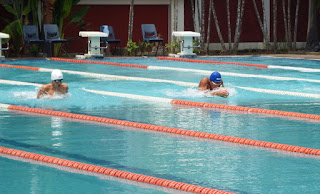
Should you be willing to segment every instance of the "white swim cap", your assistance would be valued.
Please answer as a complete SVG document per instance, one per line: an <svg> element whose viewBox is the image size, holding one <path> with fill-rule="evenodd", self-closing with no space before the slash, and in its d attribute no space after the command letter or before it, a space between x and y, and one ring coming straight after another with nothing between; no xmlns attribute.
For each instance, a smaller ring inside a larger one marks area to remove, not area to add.
<svg viewBox="0 0 320 194"><path fill-rule="evenodd" d="M56 69L52 71L51 75L51 79L52 81L57 80L62 80L63 79L63 75L61 71L57 69Z"/></svg>

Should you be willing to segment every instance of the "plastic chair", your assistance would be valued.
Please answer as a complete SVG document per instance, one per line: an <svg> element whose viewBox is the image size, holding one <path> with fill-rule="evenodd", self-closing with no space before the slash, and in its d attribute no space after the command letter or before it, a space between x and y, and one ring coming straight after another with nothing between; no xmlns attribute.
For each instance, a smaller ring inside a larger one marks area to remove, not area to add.
<svg viewBox="0 0 320 194"><path fill-rule="evenodd" d="M109 36L107 37L101 37L101 42L107 44L105 45L110 44L116 44L115 46L115 50L114 48L112 53L114 57L115 53L116 48L117 50L117 45L120 44L120 40L119 39L115 39L114 31L112 26L105 25L101 25L103 26L100 26L100 32L105 32L109 34ZM120 54L121 56L121 52L120 50Z"/></svg>
<svg viewBox="0 0 320 194"><path fill-rule="evenodd" d="M34 25L24 25L23 28L23 37L25 44L29 45L32 44L38 44L40 45L42 50L44 50L43 46L44 40L41 40L39 37L38 28Z"/></svg>
<svg viewBox="0 0 320 194"><path fill-rule="evenodd" d="M66 41L66 39L62 39L60 38L58 26L55 24L44 24L43 28L44 32L44 35L45 41L49 47L49 53L52 57L53 55L53 51L54 43L65 43Z"/></svg>
<svg viewBox="0 0 320 194"><path fill-rule="evenodd" d="M143 37L143 41L147 43L151 43L158 42L157 50L156 51L155 55L156 57L157 53L160 43L163 43L163 39L162 38L158 38L156 28L154 24L141 24L142 35ZM163 55L164 53L164 47L163 49Z"/></svg>
<svg viewBox="0 0 320 194"><path fill-rule="evenodd" d="M30 44L35 43L41 44L44 43L44 40L41 40L39 37L39 35L37 27L34 25L24 25L23 28L23 37L26 44Z"/></svg>

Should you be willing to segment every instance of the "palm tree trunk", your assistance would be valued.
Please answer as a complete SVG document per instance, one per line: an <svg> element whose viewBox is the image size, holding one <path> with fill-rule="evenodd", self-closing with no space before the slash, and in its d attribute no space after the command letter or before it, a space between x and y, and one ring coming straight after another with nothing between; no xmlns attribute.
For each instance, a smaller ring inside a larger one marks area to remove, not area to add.
<svg viewBox="0 0 320 194"><path fill-rule="evenodd" d="M198 3L202 0L195 0L197 5L198 20L199 33L200 31L201 33L201 12L200 3Z"/></svg>
<svg viewBox="0 0 320 194"><path fill-rule="evenodd" d="M199 26L201 26L200 30L201 36L200 40L201 38L201 49L202 51L206 50L204 48L204 42L205 44L204 40L205 30L205 24L204 26L205 22L204 23L205 19L205 5L204 7L205 0L202 0L201 5L201 25Z"/></svg>
<svg viewBox="0 0 320 194"><path fill-rule="evenodd" d="M226 49L224 43L223 37L222 37L218 21L215 9L214 2L212 2L212 11L214 18L215 23L218 35L218 37L219 37L222 49L222 50L224 53Z"/></svg>
<svg viewBox="0 0 320 194"><path fill-rule="evenodd" d="M274 51L276 54L278 49L277 38L277 0L273 0L273 37L274 47Z"/></svg>
<svg viewBox="0 0 320 194"><path fill-rule="evenodd" d="M288 12L287 11L288 16L287 19L288 17L288 24L287 22L288 28L288 45L290 50L292 50L292 39L291 35L292 37L291 33L292 35L291 30L291 10L290 12L291 8L290 10L291 4L291 0L288 0L288 8L287 6Z"/></svg>
<svg viewBox="0 0 320 194"><path fill-rule="evenodd" d="M129 21L128 36L128 41L131 40L132 40L133 25L134 11L134 0L131 0L130 8L129 13Z"/></svg>
<svg viewBox="0 0 320 194"><path fill-rule="evenodd" d="M267 50L269 50L270 46L269 41L270 43L269 39L269 35L267 26L266 17L266 12L264 2L264 0L260 1L262 2L263 14L263 21L264 19L263 23L264 21L263 25L265 34L265 39Z"/></svg>
<svg viewBox="0 0 320 194"><path fill-rule="evenodd" d="M262 24L262 23L259 12L257 8L257 6L255 0L252 0L254 6L255 12L256 13L260 28L263 34L264 40L267 44L267 37L266 30L265 26L266 27L265 21L264 19L264 24ZM263 0L262 1L262 7L263 5ZM264 10L264 6L263 9ZM266 11L262 11L264 12ZM264 18L265 20L265 17Z"/></svg>
<svg viewBox="0 0 320 194"><path fill-rule="evenodd" d="M178 0L174 0L174 29L172 30L177 31L178 29Z"/></svg>
<svg viewBox="0 0 320 194"><path fill-rule="evenodd" d="M56 0L42 0L44 5L44 21L43 19L44 24L52 24L53 22L53 12L54 4Z"/></svg>
<svg viewBox="0 0 320 194"><path fill-rule="evenodd" d="M244 8L245 0L238 0L238 6L237 23L236 28L234 41L233 50L234 53L237 53L238 49L239 42L241 33L242 21Z"/></svg>
<svg viewBox="0 0 320 194"><path fill-rule="evenodd" d="M296 50L297 32L298 18L298 16L300 0L297 0L296 10L295 17L295 21L294 32L294 36L293 49Z"/></svg>
<svg viewBox="0 0 320 194"><path fill-rule="evenodd" d="M209 5L208 21L207 36L207 42L206 51L207 55L209 54L209 50L210 38L210 34L211 28L210 30L211 24L211 16L212 6L213 0L210 0Z"/></svg>
<svg viewBox="0 0 320 194"><path fill-rule="evenodd" d="M230 53L231 50L231 32L230 17L230 4L229 0L227 0L227 14L228 28L228 36L229 47L228 49Z"/></svg>
<svg viewBox="0 0 320 194"><path fill-rule="evenodd" d="M315 49L314 48L314 47L319 45L318 30L318 13L317 4L317 0L309 0L309 12L308 21L307 40L306 49L309 50Z"/></svg>
<svg viewBox="0 0 320 194"><path fill-rule="evenodd" d="M290 36L288 36L287 21L285 7L285 2L286 1L282 0L282 4L283 12L284 20L285 34L286 39L287 43L287 47L289 48L288 41L288 37Z"/></svg>
<svg viewBox="0 0 320 194"><path fill-rule="evenodd" d="M196 24L195 13L194 0L190 0L191 4L192 14L193 21L194 31L196 31Z"/></svg>
<svg viewBox="0 0 320 194"><path fill-rule="evenodd" d="M178 13L177 0L174 0L173 3L173 13L174 11L173 16L173 27L172 31L177 31L178 27ZM176 42L177 38L178 37L174 36L172 38L172 42Z"/></svg>

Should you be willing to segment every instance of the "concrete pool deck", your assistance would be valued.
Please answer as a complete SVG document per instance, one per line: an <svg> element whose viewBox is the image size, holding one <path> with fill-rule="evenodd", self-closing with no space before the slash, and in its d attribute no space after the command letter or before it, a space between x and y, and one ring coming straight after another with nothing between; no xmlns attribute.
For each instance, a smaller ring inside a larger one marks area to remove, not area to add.
<svg viewBox="0 0 320 194"><path fill-rule="evenodd" d="M313 60L320 60L320 52L307 52L309 53L297 54L255 54L247 55L243 54L237 55L203 55L197 56L197 58L208 57L245 57L256 56L265 57L284 58L300 59ZM6 60L16 60L35 59L45 59L48 57L6 57L5 60L0 60L0 63L2 63ZM104 59L111 58L115 59L118 58L156 58L160 56L150 56L149 57L143 56L142 56L105 56ZM62 56L58 56L58 58L68 58L73 59L76 57L74 56L70 57ZM170 57L168 56L161 56L162 57Z"/></svg>

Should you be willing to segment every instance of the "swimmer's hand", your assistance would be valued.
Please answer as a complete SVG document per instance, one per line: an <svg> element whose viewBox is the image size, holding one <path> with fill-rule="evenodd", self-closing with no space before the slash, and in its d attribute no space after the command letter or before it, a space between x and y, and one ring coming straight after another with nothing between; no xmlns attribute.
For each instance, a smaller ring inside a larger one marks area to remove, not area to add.
<svg viewBox="0 0 320 194"><path fill-rule="evenodd" d="M219 91L212 92L211 95L213 96L218 95L216 96L224 97L224 98L228 97L229 94L227 90L217 90Z"/></svg>

